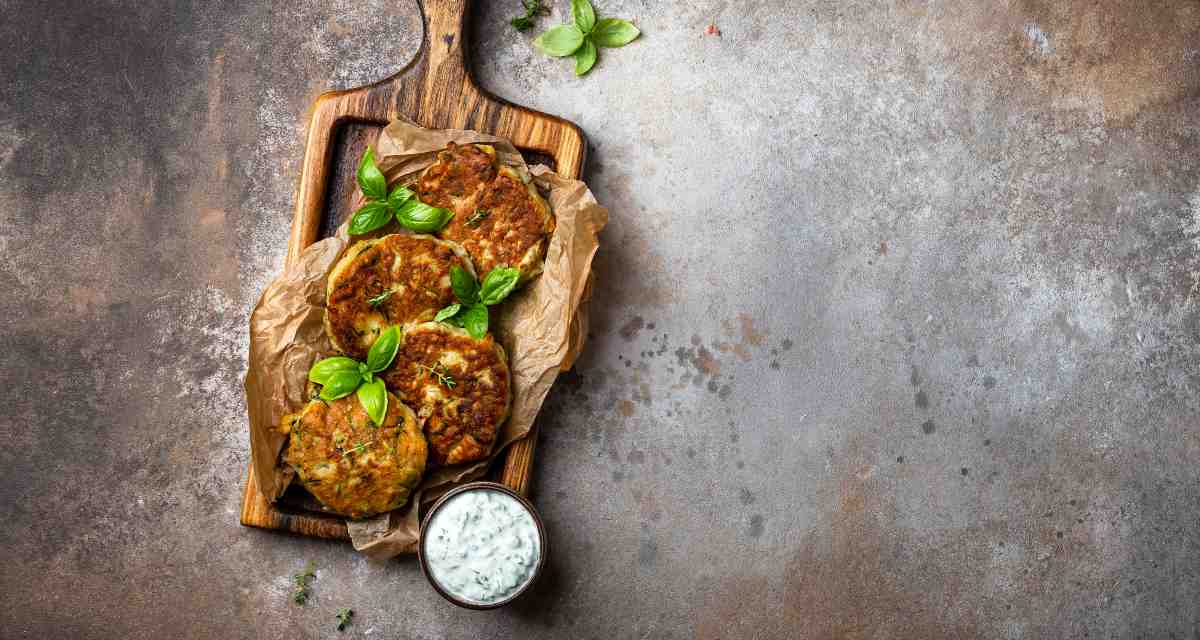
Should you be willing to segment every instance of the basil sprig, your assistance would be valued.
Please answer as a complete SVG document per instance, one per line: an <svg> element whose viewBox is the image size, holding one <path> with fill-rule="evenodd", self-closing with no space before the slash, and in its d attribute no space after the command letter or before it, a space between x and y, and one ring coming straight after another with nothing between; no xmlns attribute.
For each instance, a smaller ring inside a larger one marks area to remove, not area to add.
<svg viewBox="0 0 1200 640"><path fill-rule="evenodd" d="M372 150L368 147L360 163L356 176L358 184L367 202L357 210L351 219L348 230L350 235L361 235L380 228L395 218L405 228L422 233L431 233L444 227L454 215L450 210L431 206L421 202L412 190L400 185L388 192L385 177L376 164Z"/></svg>
<svg viewBox="0 0 1200 640"><path fill-rule="evenodd" d="M576 64L575 71L576 75L581 76L589 72L596 62L598 52L597 47L615 48L624 46L638 37L641 33L633 24L625 20L614 18L598 19L590 0L571 0L574 24L566 24L555 27L539 35L534 41L534 45L549 55L557 57L573 56Z"/></svg>
<svg viewBox="0 0 1200 640"><path fill-rule="evenodd" d="M386 369L393 361L398 350L400 337L400 326L392 326L381 333L370 349L365 363L341 355L317 361L310 369L307 379L322 386L319 396L324 401L333 401L355 392L362 407L375 425L381 425L387 413L388 403L387 391L384 382L373 375Z"/></svg>
<svg viewBox="0 0 1200 640"><path fill-rule="evenodd" d="M453 266L451 272L451 282L454 293L459 302L449 305L438 312L435 317L435 321L448 323L465 329L474 339L482 339L488 331L489 321L488 307L499 303L509 296L519 281L520 273L518 269L509 267L496 267L487 273L481 285L470 272L458 266Z"/></svg>

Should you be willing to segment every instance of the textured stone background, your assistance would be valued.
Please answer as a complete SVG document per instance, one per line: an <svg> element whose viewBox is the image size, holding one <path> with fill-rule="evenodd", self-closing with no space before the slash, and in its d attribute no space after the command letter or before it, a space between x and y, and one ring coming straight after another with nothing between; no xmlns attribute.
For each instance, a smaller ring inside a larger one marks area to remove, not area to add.
<svg viewBox="0 0 1200 640"><path fill-rule="evenodd" d="M942 2L601 2L601 13L635 19L646 36L625 50L605 51L590 77L574 78L569 62L543 57L505 24L518 2L477 2L472 50L479 82L499 95L579 122L592 144L588 181L613 214L599 261L593 337L582 363L555 388L545 414L535 491L555 545L551 568L533 596L499 613L456 611L426 587L414 561L372 565L345 546L244 529L235 521L248 453L241 388L249 307L282 263L308 105L323 88L355 86L390 74L415 52L421 25L413 1L0 2L0 401L0 539L4 552L0 638L334 637L333 611L347 605L358 613L344 637L713 638L1200 638L1200 4L1193 0ZM309 605L288 602L289 576L311 559L319 569ZM543 28L565 19L562 0Z"/></svg>

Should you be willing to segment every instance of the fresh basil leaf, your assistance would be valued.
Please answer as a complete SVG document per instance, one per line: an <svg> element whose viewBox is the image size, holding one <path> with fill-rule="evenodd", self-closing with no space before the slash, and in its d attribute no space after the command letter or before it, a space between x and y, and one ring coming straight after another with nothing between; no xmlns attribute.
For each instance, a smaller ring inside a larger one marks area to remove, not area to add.
<svg viewBox="0 0 1200 640"><path fill-rule="evenodd" d="M470 271L456 265L451 268L451 276L452 290L459 301L465 304L470 304L478 301L478 283L474 275Z"/></svg>
<svg viewBox="0 0 1200 640"><path fill-rule="evenodd" d="M590 35L595 44L601 47L621 47L635 39L640 35L640 31L632 24L625 20L614 18L605 18L598 20Z"/></svg>
<svg viewBox="0 0 1200 640"><path fill-rule="evenodd" d="M364 384L357 389L357 397L361 405L375 425L382 425L387 413L388 405L388 397L384 382L380 379L370 383Z"/></svg>
<svg viewBox="0 0 1200 640"><path fill-rule="evenodd" d="M329 376L321 391L320 395L321 399L328 401L332 401L346 396L355 391L362 382L362 377L356 367L355 370L343 371L339 371L334 373Z"/></svg>
<svg viewBox="0 0 1200 640"><path fill-rule="evenodd" d="M308 375L308 379L315 383L323 385L327 384L333 374L344 371L348 371L352 372L357 371L359 363L355 360L351 358L342 356L337 356L323 359L315 363L310 369Z"/></svg>
<svg viewBox="0 0 1200 640"><path fill-rule="evenodd" d="M375 163L373 151L368 147L361 161L356 175L358 184L364 195L373 200L382 201L387 199L387 186L386 179Z"/></svg>
<svg viewBox="0 0 1200 640"><path fill-rule="evenodd" d="M597 57L597 48L589 37L584 42L580 49L575 52L574 57L576 62L575 71L577 76L585 75L595 64Z"/></svg>
<svg viewBox="0 0 1200 640"><path fill-rule="evenodd" d="M442 322L454 317L461 310L462 304L456 303L447 306L436 313L434 320L436 322Z"/></svg>
<svg viewBox="0 0 1200 640"><path fill-rule="evenodd" d="M575 24L585 35L592 30L596 23L596 16L593 8L589 0L572 0L572 13Z"/></svg>
<svg viewBox="0 0 1200 640"><path fill-rule="evenodd" d="M557 26L541 34L532 43L547 54L552 56L559 57L570 55L580 48L583 42L583 32L574 24Z"/></svg>
<svg viewBox="0 0 1200 640"><path fill-rule="evenodd" d="M399 346L400 336L400 327L394 325L382 332L373 344L368 353L366 365L370 372L380 372L387 368L395 357Z"/></svg>
<svg viewBox="0 0 1200 640"><path fill-rule="evenodd" d="M393 216L386 203L373 201L367 203L356 212L352 218L348 230L349 235L361 235L377 229L387 224Z"/></svg>
<svg viewBox="0 0 1200 640"><path fill-rule="evenodd" d="M479 299L485 305L494 305L505 299L516 288L520 275L519 269L509 267L498 267L493 269L486 275L480 288Z"/></svg>
<svg viewBox="0 0 1200 640"><path fill-rule="evenodd" d="M415 197L409 199L401 205L395 209L395 215L398 222L403 226L411 230L423 233L435 232L445 226L453 216L453 212L448 209L433 207L424 203Z"/></svg>
<svg viewBox="0 0 1200 640"><path fill-rule="evenodd" d="M410 189L403 186L396 186L387 197L387 204L392 210L396 210L416 194Z"/></svg>
<svg viewBox="0 0 1200 640"><path fill-rule="evenodd" d="M474 339L483 339L487 333L489 322L489 317L488 308L480 302L473 305L464 312L462 316L462 326Z"/></svg>

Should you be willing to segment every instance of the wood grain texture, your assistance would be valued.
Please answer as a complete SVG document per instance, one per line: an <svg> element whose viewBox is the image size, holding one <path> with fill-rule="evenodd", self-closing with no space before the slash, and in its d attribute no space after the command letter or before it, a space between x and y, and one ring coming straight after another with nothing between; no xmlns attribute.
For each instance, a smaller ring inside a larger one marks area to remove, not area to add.
<svg viewBox="0 0 1200 640"><path fill-rule="evenodd" d="M472 80L465 52L465 18L470 0L426 0L421 4L426 26L421 47L413 61L397 75L366 87L323 94L313 104L286 261L291 264L307 246L331 234L350 213L355 190L354 173L364 148L373 142L384 125L401 115L424 127L470 129L507 138L530 160L544 162L566 177L580 178L586 156L586 143L580 129L571 122L501 100L480 89ZM345 540L349 539L344 521L340 517L319 513L319 505L300 489L290 490L273 505L258 490L251 473L246 481L241 518L242 525L285 531L308 536ZM528 491L536 441L536 424L527 437L510 445L497 475L497 480L523 495Z"/></svg>

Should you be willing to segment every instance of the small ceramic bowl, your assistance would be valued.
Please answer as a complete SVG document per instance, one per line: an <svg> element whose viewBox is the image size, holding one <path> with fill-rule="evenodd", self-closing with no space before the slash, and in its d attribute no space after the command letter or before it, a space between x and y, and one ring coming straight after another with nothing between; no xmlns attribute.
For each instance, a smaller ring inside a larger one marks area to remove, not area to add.
<svg viewBox="0 0 1200 640"><path fill-rule="evenodd" d="M467 609L480 610L495 609L510 603L529 590L540 576L544 567L548 551L546 531L542 519L530 501L504 485L492 482L480 481L462 485L449 491L436 501L423 518L420 530L420 538L417 547L419 561L422 572L434 590L451 603ZM538 533L539 555L531 574L524 584L503 599L493 602L481 603L459 597L443 588L434 577L429 568L425 551L426 533L430 523L437 512L453 497L468 491L493 491L502 493L514 499L523 506L532 517Z"/></svg>

